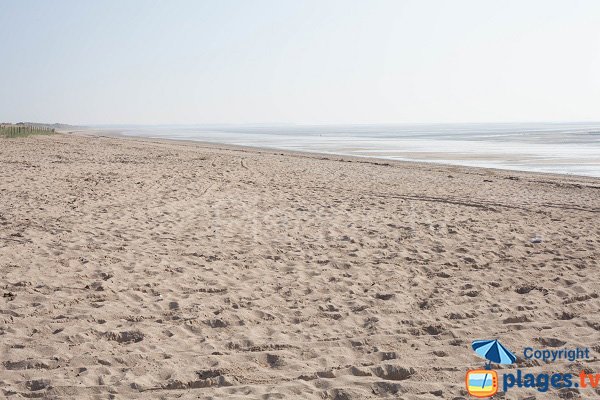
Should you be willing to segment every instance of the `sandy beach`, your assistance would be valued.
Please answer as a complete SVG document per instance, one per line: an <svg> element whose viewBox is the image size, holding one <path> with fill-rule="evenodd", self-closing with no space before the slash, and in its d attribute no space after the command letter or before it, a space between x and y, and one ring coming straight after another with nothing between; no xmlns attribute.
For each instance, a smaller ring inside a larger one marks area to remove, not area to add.
<svg viewBox="0 0 600 400"><path fill-rule="evenodd" d="M518 356L516 367L529 371L600 372L600 179L294 153L206 144L104 136L59 134L0 141L0 397L12 398L311 399L466 399L465 372L485 364L471 349L472 340L498 338ZM546 349L589 347L592 357L585 361L548 363L523 358L523 347ZM600 390L587 387L556 390L515 389L495 398L594 398Z"/></svg>

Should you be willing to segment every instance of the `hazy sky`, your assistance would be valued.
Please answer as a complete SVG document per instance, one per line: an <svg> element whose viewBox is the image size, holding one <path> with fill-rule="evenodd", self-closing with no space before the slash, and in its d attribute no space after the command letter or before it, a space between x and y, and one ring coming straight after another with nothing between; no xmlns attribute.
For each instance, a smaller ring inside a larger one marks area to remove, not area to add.
<svg viewBox="0 0 600 400"><path fill-rule="evenodd" d="M0 120L81 123L148 123L370 123L600 120L600 1L457 0L437 1L295 0L87 1L0 0Z"/></svg>

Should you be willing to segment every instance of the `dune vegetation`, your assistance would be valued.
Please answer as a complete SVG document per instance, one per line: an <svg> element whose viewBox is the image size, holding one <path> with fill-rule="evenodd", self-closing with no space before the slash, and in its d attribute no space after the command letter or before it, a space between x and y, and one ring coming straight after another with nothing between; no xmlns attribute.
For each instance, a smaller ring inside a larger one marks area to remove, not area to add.
<svg viewBox="0 0 600 400"><path fill-rule="evenodd" d="M33 135L54 134L56 129L43 126L37 126L21 124L0 124L0 137L5 138L9 138L24 137Z"/></svg>

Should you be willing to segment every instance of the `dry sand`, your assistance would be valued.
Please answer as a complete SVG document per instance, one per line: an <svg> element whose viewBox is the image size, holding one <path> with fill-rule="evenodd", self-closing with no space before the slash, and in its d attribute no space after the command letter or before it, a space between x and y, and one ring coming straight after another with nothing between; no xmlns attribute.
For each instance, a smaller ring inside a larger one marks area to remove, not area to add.
<svg viewBox="0 0 600 400"><path fill-rule="evenodd" d="M413 398L448 399L466 397L464 378L467 369L481 367L484 361L469 348L473 339L498 338L519 356L518 366L529 371L600 371L600 270L600 180L490 170L303 155L210 145L122 138L56 135L0 141L0 357L0 395L9 398L205 398L324 399ZM523 347L549 348L590 346L593 358L587 362L546 364L522 359ZM507 392L505 398L573 398L598 396L600 390L584 389L538 391L518 389ZM536 234L543 238L542 244L529 243Z"/></svg>

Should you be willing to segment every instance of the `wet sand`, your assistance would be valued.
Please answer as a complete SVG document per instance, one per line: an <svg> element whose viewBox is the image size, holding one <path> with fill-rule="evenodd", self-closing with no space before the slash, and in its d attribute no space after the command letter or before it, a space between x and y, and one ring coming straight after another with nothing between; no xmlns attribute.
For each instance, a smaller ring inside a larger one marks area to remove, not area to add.
<svg viewBox="0 0 600 400"><path fill-rule="evenodd" d="M61 134L0 141L0 339L0 389L6 398L256 398L349 399L392 398L449 399L467 396L464 386L465 371L485 365L470 348L471 340L498 338L519 357L517 367L527 371L600 372L600 298L600 179L363 159L157 140ZM590 346L592 359L576 363L546 363L522 359L523 347L559 349ZM600 390L582 388L540 393L532 389L512 389L505 398L574 398L599 395ZM537 235L542 243L530 242Z"/></svg>

